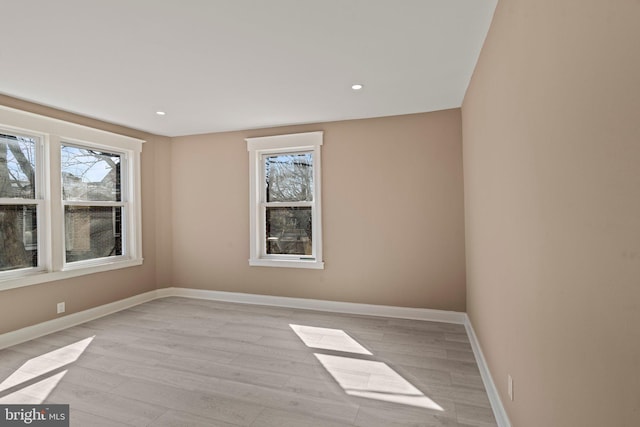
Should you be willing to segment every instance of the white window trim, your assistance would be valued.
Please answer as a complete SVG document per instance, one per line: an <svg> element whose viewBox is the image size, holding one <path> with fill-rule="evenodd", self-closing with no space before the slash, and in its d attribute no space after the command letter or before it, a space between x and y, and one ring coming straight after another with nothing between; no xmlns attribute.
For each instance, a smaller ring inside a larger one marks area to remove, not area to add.
<svg viewBox="0 0 640 427"><path fill-rule="evenodd" d="M142 247L140 155L144 141L137 139L3 106L0 106L0 127L15 132L39 137L40 162L37 166L41 171L40 193L42 208L38 217L38 233L40 266L35 268L12 270L0 273L0 291L95 273L139 265L143 264ZM60 146L65 143L121 153L126 157L127 179L123 194L126 190L128 207L126 220L127 234L125 256L112 257L69 263L64 263L64 209L61 195Z"/></svg>
<svg viewBox="0 0 640 427"><path fill-rule="evenodd" d="M245 139L249 153L250 173L250 252L249 265L254 266L323 269L324 265L322 253L321 157L321 147L323 143L323 131L252 138ZM314 258L302 256L282 255L266 255L265 230L262 206L264 196L264 186L260 184L263 177L262 157L267 154L289 153L303 151L313 151L314 193L314 199L312 205L312 219L313 237L312 241Z"/></svg>

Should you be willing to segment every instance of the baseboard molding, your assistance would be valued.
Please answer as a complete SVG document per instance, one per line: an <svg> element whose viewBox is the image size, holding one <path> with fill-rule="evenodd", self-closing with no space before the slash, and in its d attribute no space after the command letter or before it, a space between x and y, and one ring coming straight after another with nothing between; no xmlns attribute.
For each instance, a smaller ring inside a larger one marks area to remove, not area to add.
<svg viewBox="0 0 640 427"><path fill-rule="evenodd" d="M6 333L0 335L0 350L15 345L49 334L93 320L149 301L158 298L156 290L128 298L61 317L31 326Z"/></svg>
<svg viewBox="0 0 640 427"><path fill-rule="evenodd" d="M501 400L486 361L479 342L469 318L466 313L464 325L476 359L484 385L494 413L498 427L511 427L511 424Z"/></svg>
<svg viewBox="0 0 640 427"><path fill-rule="evenodd" d="M272 306L340 313L417 320L443 322L447 323L464 324L466 320L466 314L462 312L378 305L321 300L238 293L173 287L158 290L160 296L174 296L201 299L248 304Z"/></svg>

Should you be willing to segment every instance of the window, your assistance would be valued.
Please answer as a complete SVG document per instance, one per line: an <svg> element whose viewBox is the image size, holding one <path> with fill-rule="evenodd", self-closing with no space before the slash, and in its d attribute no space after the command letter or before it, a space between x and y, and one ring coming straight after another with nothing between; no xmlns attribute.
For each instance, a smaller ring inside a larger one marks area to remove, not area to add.
<svg viewBox="0 0 640 427"><path fill-rule="evenodd" d="M61 145L61 166L65 232L65 263L123 255L122 240L122 215L125 205L122 199L122 180L121 165L123 154L108 153L93 149L68 145Z"/></svg>
<svg viewBox="0 0 640 427"><path fill-rule="evenodd" d="M0 252L0 272L37 268L41 263L39 258L38 243L38 217L41 213L43 208L40 184L41 175L39 154L40 138L38 137L0 128L0 241L2 245Z"/></svg>
<svg viewBox="0 0 640 427"><path fill-rule="evenodd" d="M250 158L251 226L250 265L308 268L324 268L322 257L320 148L322 144L322 132L305 133L246 139Z"/></svg>
<svg viewBox="0 0 640 427"><path fill-rule="evenodd" d="M0 290L142 264L140 222L140 152L143 141L0 106Z"/></svg>

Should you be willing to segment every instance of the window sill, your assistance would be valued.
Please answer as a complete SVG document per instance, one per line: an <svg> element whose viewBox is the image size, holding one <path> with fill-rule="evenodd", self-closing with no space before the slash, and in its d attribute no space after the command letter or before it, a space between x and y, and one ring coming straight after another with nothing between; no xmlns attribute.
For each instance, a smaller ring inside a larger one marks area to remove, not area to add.
<svg viewBox="0 0 640 427"><path fill-rule="evenodd" d="M83 268L70 269L62 271L46 272L48 271L36 271L22 275L3 278L0 275L0 291L6 290L55 281L91 274L125 268L142 265L143 259L130 259L101 263L101 264Z"/></svg>
<svg viewBox="0 0 640 427"><path fill-rule="evenodd" d="M287 260L265 259L249 259L249 266L268 267L297 268L310 269L324 269L324 262L320 261L312 260Z"/></svg>

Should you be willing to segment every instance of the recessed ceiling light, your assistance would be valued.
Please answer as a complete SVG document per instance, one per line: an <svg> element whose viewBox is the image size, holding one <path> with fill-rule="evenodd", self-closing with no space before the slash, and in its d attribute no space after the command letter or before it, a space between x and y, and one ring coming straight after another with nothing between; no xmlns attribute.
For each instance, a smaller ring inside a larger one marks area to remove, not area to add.
<svg viewBox="0 0 640 427"><path fill-rule="evenodd" d="M157 115L162 116L166 115L166 112L164 111L156 111L156 113Z"/></svg>
<svg viewBox="0 0 640 427"><path fill-rule="evenodd" d="M351 88L356 91L359 90L360 90L364 87L363 86L362 84L353 84Z"/></svg>

